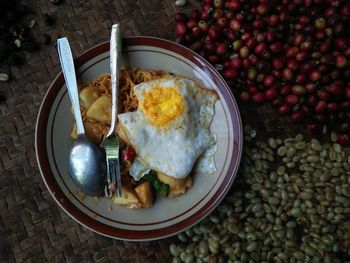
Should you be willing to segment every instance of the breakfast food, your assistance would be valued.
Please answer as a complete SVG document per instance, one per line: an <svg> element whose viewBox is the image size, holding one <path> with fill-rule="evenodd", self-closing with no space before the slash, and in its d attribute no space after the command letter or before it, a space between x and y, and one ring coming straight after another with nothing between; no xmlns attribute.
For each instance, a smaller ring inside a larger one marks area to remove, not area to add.
<svg viewBox="0 0 350 263"><path fill-rule="evenodd" d="M135 208L148 207L152 206L154 198L153 194L154 190L164 197L175 197L185 193L192 185L192 170L210 173L216 172L213 157L216 147L215 138L210 132L209 128L214 115L214 106L219 97L215 91L203 88L194 81L188 78L176 76L160 71L150 71L121 69L120 78L119 109L117 131L121 141L121 173L123 185L123 197L113 197L114 203ZM80 97L84 123L88 138L98 145L107 133L111 117L111 103L110 76L106 74L81 87ZM72 138L77 134L73 127Z"/></svg>

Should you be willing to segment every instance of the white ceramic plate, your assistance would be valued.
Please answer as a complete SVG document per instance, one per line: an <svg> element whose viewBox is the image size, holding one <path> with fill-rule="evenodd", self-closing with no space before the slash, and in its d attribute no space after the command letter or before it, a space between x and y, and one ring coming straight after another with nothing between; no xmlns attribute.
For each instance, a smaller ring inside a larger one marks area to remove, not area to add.
<svg viewBox="0 0 350 263"><path fill-rule="evenodd" d="M89 197L80 198L76 194L77 190L68 173L67 166L67 158L72 142L70 132L74 121L69 98L62 73L57 76L48 90L42 103L37 122L36 131L36 152L41 174L50 192L58 204L75 220L90 229L100 234L114 238L128 240L150 240L163 238L180 232L198 222L211 212L223 198L229 189L236 175L240 160L242 148L242 127L238 108L230 89L216 70L197 54L186 48L166 40L148 37L132 37L123 40L122 66L132 68L138 67L143 69L162 70L189 77L197 81L206 88L215 89L219 95L220 99L215 106L215 114L210 130L218 137L218 150L215 155L215 162L218 172L212 176L200 174L195 174L192 188L184 195L174 199L157 198L152 208L142 209L130 209L116 205L110 210L112 202L104 198L98 200ZM83 83L91 80L104 73L109 72L109 43L106 42L87 51L75 60L79 82Z"/></svg>

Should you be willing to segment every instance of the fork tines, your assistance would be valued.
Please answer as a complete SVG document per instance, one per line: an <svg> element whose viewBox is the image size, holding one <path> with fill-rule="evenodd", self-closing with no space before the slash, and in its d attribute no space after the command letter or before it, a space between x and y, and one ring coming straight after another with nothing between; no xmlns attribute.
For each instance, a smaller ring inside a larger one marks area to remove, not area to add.
<svg viewBox="0 0 350 263"><path fill-rule="evenodd" d="M119 162L117 161L108 161L107 159L107 183L105 187L105 196L108 197L112 197L113 193L115 193L118 197L122 196L122 193L120 176L118 176Z"/></svg>

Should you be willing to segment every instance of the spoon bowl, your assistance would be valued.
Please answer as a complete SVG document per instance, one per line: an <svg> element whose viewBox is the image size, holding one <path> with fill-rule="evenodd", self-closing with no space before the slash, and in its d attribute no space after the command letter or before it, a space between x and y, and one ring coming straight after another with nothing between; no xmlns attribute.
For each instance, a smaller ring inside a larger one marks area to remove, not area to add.
<svg viewBox="0 0 350 263"><path fill-rule="evenodd" d="M104 156L99 148L88 140L86 138L84 135L79 135L75 144L72 148L70 152L68 163L69 172L74 182L82 191L88 195L92 196L96 196L100 195L105 184L104 180L105 176Z"/></svg>
<svg viewBox="0 0 350 263"><path fill-rule="evenodd" d="M71 150L69 156L68 165L69 173L74 182L79 189L86 194L92 196L98 196L104 191L106 167L103 153L99 148L88 140L85 135L85 131L80 110L80 107L78 90L72 55L67 38L60 38L57 42L57 47L62 69L72 106L76 122L78 137Z"/></svg>

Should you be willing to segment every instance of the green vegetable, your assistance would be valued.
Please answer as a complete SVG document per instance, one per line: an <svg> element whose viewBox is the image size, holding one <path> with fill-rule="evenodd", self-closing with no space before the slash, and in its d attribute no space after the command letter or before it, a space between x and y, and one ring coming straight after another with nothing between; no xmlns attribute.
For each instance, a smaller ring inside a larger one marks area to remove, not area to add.
<svg viewBox="0 0 350 263"><path fill-rule="evenodd" d="M161 196L166 197L169 195L169 191L170 189L169 185L162 182L157 178L157 175L155 171L153 170L151 170L148 174L144 175L143 178L144 179L148 181L152 184L152 186Z"/></svg>

